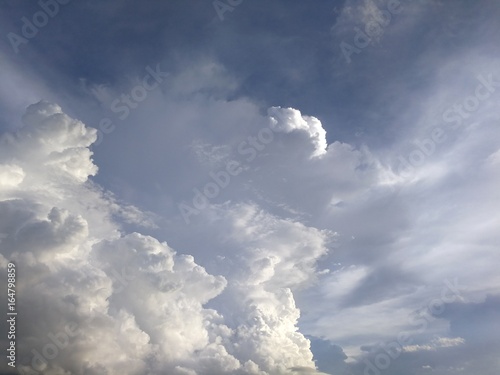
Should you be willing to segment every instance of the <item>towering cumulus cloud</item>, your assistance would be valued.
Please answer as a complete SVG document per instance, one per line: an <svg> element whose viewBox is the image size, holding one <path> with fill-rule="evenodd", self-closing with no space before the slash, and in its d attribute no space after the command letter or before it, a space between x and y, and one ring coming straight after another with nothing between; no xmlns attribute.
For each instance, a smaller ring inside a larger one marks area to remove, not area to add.
<svg viewBox="0 0 500 375"><path fill-rule="evenodd" d="M299 312L294 303L293 290L311 282L316 260L326 253L326 243L331 235L289 220L279 219L251 204L223 206L216 213L235 251L228 259L235 265L224 275L211 275L189 255L178 254L164 242L136 233L124 234L117 223L117 218L140 225L152 225L149 217L133 207L118 204L112 195L87 179L98 172L88 147L96 140L96 131L65 115L59 106L43 102L29 106L23 120L26 125L14 134L4 134L0 140L0 277L5 281L8 261L15 263L17 271L17 368L23 374L67 375L160 374L184 375L233 374L303 374L316 373L309 342L297 329ZM7 324L2 321L2 332Z"/></svg>

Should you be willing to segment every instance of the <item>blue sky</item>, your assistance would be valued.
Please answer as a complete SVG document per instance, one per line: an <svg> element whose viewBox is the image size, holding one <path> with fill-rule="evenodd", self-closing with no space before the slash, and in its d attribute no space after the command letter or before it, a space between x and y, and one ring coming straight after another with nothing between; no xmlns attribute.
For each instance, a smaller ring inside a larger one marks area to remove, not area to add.
<svg viewBox="0 0 500 375"><path fill-rule="evenodd" d="M392 0L300 1L293 0L151 1L57 1L21 2L6 0L0 6L0 257L2 279L6 280L9 261L18 268L18 320L16 369L1 361L1 373L44 374L292 374L413 375L497 374L500 367L500 279L498 275L500 154L499 129L500 78L498 45L500 5L497 1ZM76 324L79 334L69 335L71 324ZM11 345L3 334L2 347Z"/></svg>

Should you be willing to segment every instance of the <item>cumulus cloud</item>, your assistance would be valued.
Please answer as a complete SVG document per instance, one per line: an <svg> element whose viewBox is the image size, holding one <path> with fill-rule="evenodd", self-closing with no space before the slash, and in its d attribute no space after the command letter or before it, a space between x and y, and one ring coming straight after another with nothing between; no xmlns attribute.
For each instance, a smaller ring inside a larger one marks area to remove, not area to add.
<svg viewBox="0 0 500 375"><path fill-rule="evenodd" d="M218 221L218 227L229 243L228 252L224 254L226 265L232 264L234 273L229 274L230 284L226 293L222 295L224 311L233 323L229 326L235 329L235 352L256 362L261 368L270 373L285 373L287 369L297 366L314 368L309 341L298 331L296 326L300 313L294 302L293 291L310 283L314 277L315 265L316 261L327 252L326 245L333 234L327 231L320 231L286 219L279 219L265 212L254 205L240 204L226 209L216 208L214 221ZM248 317L247 321L241 321L242 316Z"/></svg>
<svg viewBox="0 0 500 375"><path fill-rule="evenodd" d="M23 119L26 125L14 134L4 134L0 140L0 210L1 278L6 277L7 262L15 262L18 278L18 367L23 374L175 374L303 374L316 373L309 341L297 329L300 312L295 304L293 291L313 281L316 261L327 253L326 243L330 240L332 233L311 228L288 219L280 219L252 204L240 204L214 208L213 218L226 228L227 239L237 251L225 255L235 266L223 275L212 275L190 255L178 254L165 242L137 233L125 234L118 222L132 222L139 225L152 225L154 218L132 206L124 207L112 195L87 179L98 172L88 146L96 140L96 131L64 114L59 106L45 102L40 102L29 107ZM218 299L225 302L217 307L207 305Z"/></svg>
<svg viewBox="0 0 500 375"><path fill-rule="evenodd" d="M273 130L288 133L298 129L305 131L308 135L314 147L311 157L316 157L325 154L327 146L326 136L326 132L321 123L317 118L310 116L302 116L299 110L291 108L272 107L267 111L271 121L271 127Z"/></svg>

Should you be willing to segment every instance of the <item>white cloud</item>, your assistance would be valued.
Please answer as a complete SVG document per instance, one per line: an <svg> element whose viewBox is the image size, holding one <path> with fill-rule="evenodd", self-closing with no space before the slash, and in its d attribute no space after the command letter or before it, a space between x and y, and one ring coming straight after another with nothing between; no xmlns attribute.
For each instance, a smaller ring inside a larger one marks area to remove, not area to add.
<svg viewBox="0 0 500 375"><path fill-rule="evenodd" d="M115 198L87 179L98 172L87 147L96 139L95 131L66 116L57 105L41 102L28 108L24 120L26 125L14 135L6 134L1 138L0 243L2 247L2 270L8 261L15 262L18 273L18 310L23 313L19 323L18 351L21 371L27 374L37 371L46 374L142 374L146 372L161 374L260 374L315 373L309 342L297 329L299 314L292 291L313 281L316 261L327 253L326 246L331 234L290 220L280 219L250 204L230 205L215 212L215 220L225 227L228 239L239 250L229 258L235 265L224 277L211 275L189 255L178 254L164 242L136 233L124 235L113 217L142 224L149 219L135 207L123 208ZM220 310L204 306L217 297L227 301Z"/></svg>
<svg viewBox="0 0 500 375"><path fill-rule="evenodd" d="M0 167L0 185L6 188L12 188L18 186L23 180L25 176L23 169L16 165L2 164Z"/></svg>
<svg viewBox="0 0 500 375"><path fill-rule="evenodd" d="M275 131L279 131L289 133L295 130L302 130L306 132L310 138L312 143L314 146L314 150L311 157L315 157L323 155L326 153L327 144L326 137L326 132L319 120L310 116L302 116L300 111L290 108L272 107L267 111L271 121L271 128Z"/></svg>

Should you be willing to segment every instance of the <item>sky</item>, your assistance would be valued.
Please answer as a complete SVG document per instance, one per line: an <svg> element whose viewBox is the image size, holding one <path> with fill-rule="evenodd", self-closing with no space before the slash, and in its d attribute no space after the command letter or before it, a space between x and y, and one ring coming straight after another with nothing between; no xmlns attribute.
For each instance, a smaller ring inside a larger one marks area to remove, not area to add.
<svg viewBox="0 0 500 375"><path fill-rule="evenodd" d="M167 0L52 0L0 1L0 296L5 314L0 323L0 374L93 375L400 375L497 375L500 370L500 213L500 46L500 3L496 0Z"/></svg>

